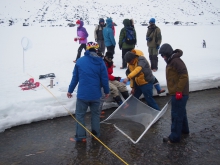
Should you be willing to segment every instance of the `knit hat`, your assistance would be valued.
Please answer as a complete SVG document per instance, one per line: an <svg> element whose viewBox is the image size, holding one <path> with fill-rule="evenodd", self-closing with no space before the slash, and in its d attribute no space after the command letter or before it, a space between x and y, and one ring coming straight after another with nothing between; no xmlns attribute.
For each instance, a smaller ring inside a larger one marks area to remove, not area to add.
<svg viewBox="0 0 220 165"><path fill-rule="evenodd" d="M103 22L104 24L104 20L105 19L101 18L99 19L99 23Z"/></svg>
<svg viewBox="0 0 220 165"><path fill-rule="evenodd" d="M151 23L155 24L156 21L155 18L151 18L149 21L149 23Z"/></svg>
<svg viewBox="0 0 220 165"><path fill-rule="evenodd" d="M124 58L127 63L130 63L133 59L137 57L136 54L135 54L132 52L128 51L125 55L125 57Z"/></svg>
<svg viewBox="0 0 220 165"><path fill-rule="evenodd" d="M77 19L76 24L80 24L80 20L78 20Z"/></svg>
<svg viewBox="0 0 220 165"><path fill-rule="evenodd" d="M167 43L166 43L162 45L159 51L159 54L161 54L161 56L166 56L168 59L173 53L173 48L171 47L172 46Z"/></svg>
<svg viewBox="0 0 220 165"><path fill-rule="evenodd" d="M95 49L95 50L99 48L99 44L95 42L89 42L86 44L86 48L87 50L91 49Z"/></svg>
<svg viewBox="0 0 220 165"><path fill-rule="evenodd" d="M105 58L106 57L110 59L111 59L115 58L113 57L113 53L111 52L106 52L105 54Z"/></svg>

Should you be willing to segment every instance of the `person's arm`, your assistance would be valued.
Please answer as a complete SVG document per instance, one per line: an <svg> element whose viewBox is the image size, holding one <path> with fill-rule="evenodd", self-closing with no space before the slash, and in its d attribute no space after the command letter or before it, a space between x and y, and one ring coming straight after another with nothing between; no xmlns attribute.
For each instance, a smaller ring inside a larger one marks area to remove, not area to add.
<svg viewBox="0 0 220 165"><path fill-rule="evenodd" d="M73 97L72 96L72 94L79 81L78 70L77 66L76 64L73 71L73 75L68 89L67 96L69 98Z"/></svg>

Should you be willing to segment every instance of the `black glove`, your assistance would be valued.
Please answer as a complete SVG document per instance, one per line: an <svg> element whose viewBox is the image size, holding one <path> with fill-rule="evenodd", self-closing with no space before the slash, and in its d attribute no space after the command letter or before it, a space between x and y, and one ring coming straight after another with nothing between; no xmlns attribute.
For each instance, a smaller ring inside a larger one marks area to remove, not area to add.
<svg viewBox="0 0 220 165"><path fill-rule="evenodd" d="M97 42L97 39L95 39L95 42Z"/></svg>
<svg viewBox="0 0 220 165"><path fill-rule="evenodd" d="M121 50L122 49L122 45L119 44L119 49Z"/></svg>
<svg viewBox="0 0 220 165"><path fill-rule="evenodd" d="M121 78L122 77L115 77L114 80L116 80L120 82Z"/></svg>

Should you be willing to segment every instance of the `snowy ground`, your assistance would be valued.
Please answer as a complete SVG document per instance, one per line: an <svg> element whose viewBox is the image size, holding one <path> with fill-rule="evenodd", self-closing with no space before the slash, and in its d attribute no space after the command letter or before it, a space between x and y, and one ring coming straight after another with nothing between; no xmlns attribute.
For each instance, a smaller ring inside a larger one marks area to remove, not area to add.
<svg viewBox="0 0 220 165"><path fill-rule="evenodd" d="M69 99L65 96L70 82L74 65L74 61L79 44L74 42L73 38L76 37L76 28L65 28L61 27L51 28L29 27L19 27L13 26L11 27L0 27L0 70L1 84L0 89L1 93L0 98L0 132L13 126L29 123L36 121L48 119L60 116L68 115L68 111L74 114L75 108L76 92L73 98ZM219 53L220 49L219 44L220 32L218 34L219 26L172 26L160 25L162 33L163 43L170 43L174 49L178 48L183 50L183 59L188 68L190 84L190 91L194 91L216 87L220 86L220 58ZM147 27L141 26L136 26L138 38L138 43L136 49L140 49L145 53L145 57L148 59L147 48L145 38ZM116 44L114 60L116 67L114 70L114 75L117 76L125 77L125 70L120 70L121 62L121 51ZM22 91L18 85L31 77L42 84L35 90ZM166 88L165 69L166 64L159 55L159 70L154 74L157 78L162 86ZM54 81L55 86L53 88L47 87L50 83L50 79L38 80L40 74L55 73L56 77ZM27 37L31 43L28 50L23 51L21 41L23 37ZM89 41L94 41L93 35L95 26L85 26L89 34ZM109 102L104 105L104 109L118 105ZM118 38L121 26L116 27L116 42L118 42ZM206 40L207 45L206 49L202 48L202 39Z"/></svg>

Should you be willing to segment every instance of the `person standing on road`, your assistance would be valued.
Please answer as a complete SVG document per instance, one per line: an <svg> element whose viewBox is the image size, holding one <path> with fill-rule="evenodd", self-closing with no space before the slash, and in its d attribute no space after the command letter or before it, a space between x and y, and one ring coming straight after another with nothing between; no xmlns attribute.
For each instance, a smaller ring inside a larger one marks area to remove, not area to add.
<svg viewBox="0 0 220 165"><path fill-rule="evenodd" d="M160 47L161 41L162 43L162 38L161 31L159 27L155 25L155 20L156 19L152 18L149 20L149 24L146 36L147 43L149 55L149 57L151 65L151 69L154 73L155 72L158 70L158 51Z"/></svg>
<svg viewBox="0 0 220 165"><path fill-rule="evenodd" d="M75 141L86 141L86 131L79 123L85 126L85 115L89 106L91 113L91 133L97 137L101 136L100 135L100 113L99 108L101 95L101 88L102 86L104 91L106 99L109 95L109 86L107 70L102 58L97 55L96 50L99 47L97 43L92 42L88 42L86 46L87 49L83 57L79 58L77 61L73 71L73 75L68 90L67 97L70 98L72 97L72 94L77 85L78 85L76 105L75 115L78 122L76 124L76 130Z"/></svg>
<svg viewBox="0 0 220 165"><path fill-rule="evenodd" d="M127 78L122 81L125 83L127 83L130 79L131 94L133 94L138 100L143 93L147 105L155 109L156 110L160 110L158 106L153 97L153 84L155 80L155 77L154 77L150 68L150 66L142 51L135 49L131 50L133 51L128 51L125 55L125 60L128 64L128 73Z"/></svg>
<svg viewBox="0 0 220 165"><path fill-rule="evenodd" d="M105 46L103 34L103 30L106 25L104 20L105 19L101 18L99 20L99 25L97 25L94 32L94 36L95 40L99 45L99 49L102 53L103 55L105 52Z"/></svg>
<svg viewBox="0 0 220 165"><path fill-rule="evenodd" d="M186 110L186 106L189 95L189 80L187 68L185 64L181 58L179 58L183 55L183 51L179 49L177 49L173 51L173 48L168 43L162 45L159 51L159 53L164 59L167 64L166 69L166 75L167 85L169 93L171 96L171 115L172 119L171 128L171 134L167 137L163 138L163 142L171 143L175 143L180 142L181 136L181 134L189 134L189 129L187 115Z"/></svg>

